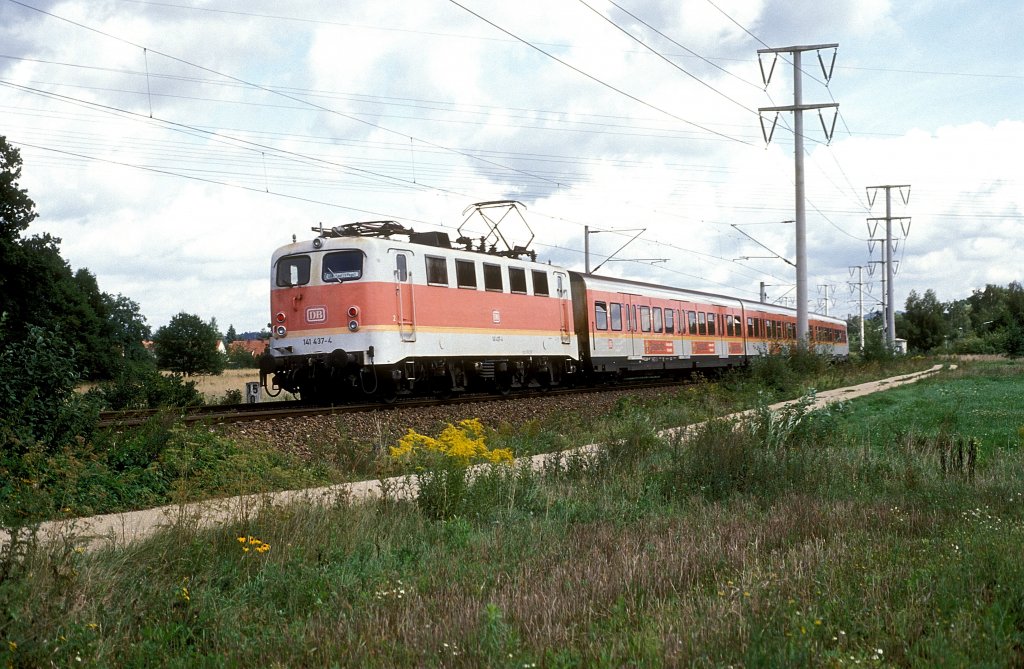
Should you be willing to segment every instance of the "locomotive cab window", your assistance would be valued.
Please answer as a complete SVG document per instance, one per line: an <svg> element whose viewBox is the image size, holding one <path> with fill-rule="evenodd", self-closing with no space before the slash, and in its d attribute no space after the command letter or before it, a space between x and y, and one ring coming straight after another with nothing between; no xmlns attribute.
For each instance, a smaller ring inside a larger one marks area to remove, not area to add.
<svg viewBox="0 0 1024 669"><path fill-rule="evenodd" d="M428 284L448 286L448 272L445 258L440 257L426 256L425 259L426 279Z"/></svg>
<svg viewBox="0 0 1024 669"><path fill-rule="evenodd" d="M606 303L598 301L599 302L595 302L595 329L604 331L608 329L608 315Z"/></svg>
<svg viewBox="0 0 1024 669"><path fill-rule="evenodd" d="M395 275L398 282L405 282L408 278L408 268L407 263L408 263L406 255L400 253L395 256L396 262Z"/></svg>
<svg viewBox="0 0 1024 669"><path fill-rule="evenodd" d="M610 313L611 329L614 331L620 331L623 329L622 314L622 305L618 303L610 303Z"/></svg>
<svg viewBox="0 0 1024 669"><path fill-rule="evenodd" d="M548 278L546 272L543 271L533 270L532 273L534 295L539 296L549 296Z"/></svg>
<svg viewBox="0 0 1024 669"><path fill-rule="evenodd" d="M484 263L483 268L485 290L499 292L503 292L503 286L501 266L499 265Z"/></svg>
<svg viewBox="0 0 1024 669"><path fill-rule="evenodd" d="M345 250L337 252L328 253L323 256L322 269L322 281L327 282L341 282L361 279L363 269L363 252L358 250Z"/></svg>
<svg viewBox="0 0 1024 669"><path fill-rule="evenodd" d="M309 256L301 255L296 256L289 256L279 259L276 271L276 285L279 287L288 287L308 284L310 279L310 268L311 260Z"/></svg>
<svg viewBox="0 0 1024 669"><path fill-rule="evenodd" d="M524 294L527 292L526 271L522 268L509 267L509 281L510 291L513 293Z"/></svg>
<svg viewBox="0 0 1024 669"><path fill-rule="evenodd" d="M477 283L475 263L471 261L455 259L455 263L457 284L459 288L464 288L477 289Z"/></svg>

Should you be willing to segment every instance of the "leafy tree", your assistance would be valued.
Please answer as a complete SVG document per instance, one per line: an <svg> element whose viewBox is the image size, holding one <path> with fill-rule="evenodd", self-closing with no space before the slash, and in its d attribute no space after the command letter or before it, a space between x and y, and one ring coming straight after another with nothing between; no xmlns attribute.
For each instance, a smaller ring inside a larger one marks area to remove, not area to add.
<svg viewBox="0 0 1024 669"><path fill-rule="evenodd" d="M21 173L21 154L0 135L0 264L4 269L0 276L0 313L7 314L6 335L10 340L24 340L33 326L59 330L69 346L75 348L77 369L81 376L93 379L109 379L119 375L122 365L141 359L142 340L150 332L135 303L121 296L113 297L100 291L96 277L84 268L74 272L59 253L60 240L46 233L25 238L22 234L36 217L35 204L18 184Z"/></svg>
<svg viewBox="0 0 1024 669"><path fill-rule="evenodd" d="M19 187L18 181L21 176L22 163L19 150L9 144L4 136L0 136L0 242L9 243L16 241L37 215L34 202L29 198L26 190Z"/></svg>
<svg viewBox="0 0 1024 669"><path fill-rule="evenodd" d="M907 299L902 319L897 321L897 326L902 323L901 334L907 339L908 347L914 350L927 352L939 347L945 340L947 329L947 324L944 313L945 309L944 305L939 302L933 290L928 289L923 296L919 296L916 291L911 291Z"/></svg>
<svg viewBox="0 0 1024 669"><path fill-rule="evenodd" d="M182 312L173 317L168 325L158 329L153 337L158 367L188 375L200 373L221 374L225 366L225 358L218 350L218 343L221 337L217 329L215 320L205 324L199 316Z"/></svg>

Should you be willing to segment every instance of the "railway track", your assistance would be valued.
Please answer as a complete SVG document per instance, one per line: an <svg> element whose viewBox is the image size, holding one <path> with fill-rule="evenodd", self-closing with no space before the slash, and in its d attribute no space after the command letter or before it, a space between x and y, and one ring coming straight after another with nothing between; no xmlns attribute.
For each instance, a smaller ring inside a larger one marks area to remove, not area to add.
<svg viewBox="0 0 1024 669"><path fill-rule="evenodd" d="M501 395L483 393L442 398L417 398L399 401L389 404L379 402L322 406L314 406L298 401L267 402L251 404L213 405L193 407L101 412L98 427L105 429L115 429L141 426L159 415L169 416L186 424L204 423L217 424L284 419L302 417L440 406L449 406L499 401L513 401L530 398L588 394L635 389L647 389L661 387L677 387L687 382L673 380L654 383L630 383L614 385L553 389L542 392L523 392Z"/></svg>

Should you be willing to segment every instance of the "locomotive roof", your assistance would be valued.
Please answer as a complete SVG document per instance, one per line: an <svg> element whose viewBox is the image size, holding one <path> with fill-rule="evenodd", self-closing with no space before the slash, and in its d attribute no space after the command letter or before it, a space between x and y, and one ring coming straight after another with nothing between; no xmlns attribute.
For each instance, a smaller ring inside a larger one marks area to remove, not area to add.
<svg viewBox="0 0 1024 669"><path fill-rule="evenodd" d="M519 209L525 205L513 200L498 200L475 203L466 208L463 213L469 215L457 229L458 236L454 242L458 247L453 246L448 233L439 231L418 232L393 220L381 220L357 222L326 228L322 225L311 229L322 238L367 237L390 239L394 236L404 236L409 243L448 249L461 250L495 256L517 259L526 257L536 263L536 252L528 248L529 242L525 245L510 244L500 229L500 225L511 212L515 212L526 226L532 242L533 234ZM463 233L463 229L474 215L482 218L488 229L486 234L479 237L478 243L474 247L474 239ZM491 209L504 210L504 214L497 218L490 215ZM505 247L499 249L499 243Z"/></svg>

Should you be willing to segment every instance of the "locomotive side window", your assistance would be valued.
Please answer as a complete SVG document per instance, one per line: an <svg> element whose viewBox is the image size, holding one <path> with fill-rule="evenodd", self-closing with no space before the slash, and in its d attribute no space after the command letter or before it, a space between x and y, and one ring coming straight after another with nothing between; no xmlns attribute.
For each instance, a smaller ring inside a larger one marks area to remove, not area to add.
<svg viewBox="0 0 1024 669"><path fill-rule="evenodd" d="M532 273L534 295L539 296L549 296L548 279L547 274L543 271L533 270Z"/></svg>
<svg viewBox="0 0 1024 669"><path fill-rule="evenodd" d="M708 313L708 335L716 335L716 314L712 313Z"/></svg>
<svg viewBox="0 0 1024 669"><path fill-rule="evenodd" d="M471 261L455 259L455 263L457 284L459 288L470 288L475 290L477 286L475 263Z"/></svg>
<svg viewBox="0 0 1024 669"><path fill-rule="evenodd" d="M503 292L503 286L501 266L493 264L484 263L483 267L484 275L484 285L486 290L499 292Z"/></svg>
<svg viewBox="0 0 1024 669"><path fill-rule="evenodd" d="M341 282L360 279L363 271L363 252L356 250L346 250L324 254L322 265L322 281L327 282Z"/></svg>
<svg viewBox="0 0 1024 669"><path fill-rule="evenodd" d="M513 293L525 294L527 292L526 275L525 270L522 268L509 267L509 279L510 291Z"/></svg>
<svg viewBox="0 0 1024 669"><path fill-rule="evenodd" d="M448 274L446 260L441 257L425 256L427 284L448 286Z"/></svg>
<svg viewBox="0 0 1024 669"><path fill-rule="evenodd" d="M698 333L701 335L707 335L706 316L705 312L698 312L697 316L698 318Z"/></svg>
<svg viewBox="0 0 1024 669"><path fill-rule="evenodd" d="M672 334L674 331L674 322L675 310L670 308L665 308L665 334Z"/></svg>
<svg viewBox="0 0 1024 669"><path fill-rule="evenodd" d="M663 332L662 308L658 307L653 307L653 328L654 332L659 333Z"/></svg>
<svg viewBox="0 0 1024 669"><path fill-rule="evenodd" d="M605 302L595 302L595 328L598 330L608 330L608 317L607 306Z"/></svg>
<svg viewBox="0 0 1024 669"><path fill-rule="evenodd" d="M650 307L646 306L640 306L640 327L643 332L650 332L652 324L651 319Z"/></svg>
<svg viewBox="0 0 1024 669"><path fill-rule="evenodd" d="M408 280L407 256L401 253L396 255L396 277L399 282L404 282Z"/></svg>
<svg viewBox="0 0 1024 669"><path fill-rule="evenodd" d="M623 326L622 317L622 305L618 303L611 303L610 306L611 330L616 331L621 331Z"/></svg>
<svg viewBox="0 0 1024 669"><path fill-rule="evenodd" d="M278 260L276 275L276 286L281 287L295 286L308 284L310 279L310 268L311 260L309 256L288 256Z"/></svg>
<svg viewBox="0 0 1024 669"><path fill-rule="evenodd" d="M694 335L698 334L697 323L697 317L695 311L689 311L688 316L689 334Z"/></svg>

